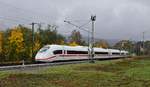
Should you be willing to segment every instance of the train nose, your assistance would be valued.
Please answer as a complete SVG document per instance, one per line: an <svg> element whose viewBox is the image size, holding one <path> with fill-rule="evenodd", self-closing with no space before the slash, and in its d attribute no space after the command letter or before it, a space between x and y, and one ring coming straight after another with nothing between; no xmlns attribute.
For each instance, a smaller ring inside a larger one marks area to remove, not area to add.
<svg viewBox="0 0 150 87"><path fill-rule="evenodd" d="M45 54L40 53L36 54L35 59L36 60L42 60L47 56L43 55Z"/></svg>

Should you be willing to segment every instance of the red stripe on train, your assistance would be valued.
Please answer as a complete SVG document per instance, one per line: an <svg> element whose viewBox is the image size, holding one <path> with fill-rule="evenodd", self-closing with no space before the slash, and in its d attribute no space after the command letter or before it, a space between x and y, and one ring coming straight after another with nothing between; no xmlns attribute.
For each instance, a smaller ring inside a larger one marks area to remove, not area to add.
<svg viewBox="0 0 150 87"><path fill-rule="evenodd" d="M45 58L41 58L43 59L38 58L35 60L47 60L57 57L55 56L51 56L53 57Z"/></svg>
<svg viewBox="0 0 150 87"><path fill-rule="evenodd" d="M89 56L87 54L83 55L79 54L74 55L76 54L70 55L66 55L62 54L64 55L57 55L62 57L66 56L64 57L73 56L79 56L77 57L82 56ZM53 57L39 59L38 58L35 60L47 60L57 57L55 56L51 56Z"/></svg>
<svg viewBox="0 0 150 87"><path fill-rule="evenodd" d="M59 54L61 55L57 55L60 56L88 56L88 54Z"/></svg>

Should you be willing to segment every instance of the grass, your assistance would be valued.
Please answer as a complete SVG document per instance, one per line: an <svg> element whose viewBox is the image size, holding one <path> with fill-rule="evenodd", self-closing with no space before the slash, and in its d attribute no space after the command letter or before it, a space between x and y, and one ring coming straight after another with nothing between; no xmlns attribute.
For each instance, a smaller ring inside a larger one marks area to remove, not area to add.
<svg viewBox="0 0 150 87"><path fill-rule="evenodd" d="M60 66L50 67L39 69L29 70L9 71L1 71L0 74L0 87L150 87L150 59L148 58L139 58L135 59L126 59L114 61L96 61L96 63L92 64L88 63L71 65L64 65Z"/></svg>

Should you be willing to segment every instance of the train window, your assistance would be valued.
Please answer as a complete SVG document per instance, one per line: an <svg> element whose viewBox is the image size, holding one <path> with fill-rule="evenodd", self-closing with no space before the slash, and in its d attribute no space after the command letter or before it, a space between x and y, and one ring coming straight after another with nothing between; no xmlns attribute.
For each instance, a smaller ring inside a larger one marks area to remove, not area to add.
<svg viewBox="0 0 150 87"><path fill-rule="evenodd" d="M108 52L95 52L95 54L108 54Z"/></svg>
<svg viewBox="0 0 150 87"><path fill-rule="evenodd" d="M120 55L120 53L111 53L114 55Z"/></svg>
<svg viewBox="0 0 150 87"><path fill-rule="evenodd" d="M88 52L86 51L67 51L67 54L88 54Z"/></svg>
<svg viewBox="0 0 150 87"><path fill-rule="evenodd" d="M56 50L55 49L54 54L62 54L62 50Z"/></svg>
<svg viewBox="0 0 150 87"><path fill-rule="evenodd" d="M50 47L46 46L42 48L41 48L39 52L42 53L42 52L46 52Z"/></svg>
<svg viewBox="0 0 150 87"><path fill-rule="evenodd" d="M121 53L121 55L124 55L124 53Z"/></svg>

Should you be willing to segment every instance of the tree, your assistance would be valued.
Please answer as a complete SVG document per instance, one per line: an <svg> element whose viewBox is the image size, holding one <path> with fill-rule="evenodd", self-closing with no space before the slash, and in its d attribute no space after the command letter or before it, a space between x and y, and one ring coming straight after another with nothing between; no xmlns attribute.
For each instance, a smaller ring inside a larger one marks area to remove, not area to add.
<svg viewBox="0 0 150 87"><path fill-rule="evenodd" d="M75 42L71 42L70 44L69 42L69 46L77 46L79 45Z"/></svg>
<svg viewBox="0 0 150 87"><path fill-rule="evenodd" d="M43 45L52 44L59 44L63 41L61 40L65 41L65 38L60 34L58 34L57 30L57 26L51 26L49 24L47 29L39 29L38 33L39 31L39 39L42 45L43 47ZM44 38L44 39L43 40L43 38Z"/></svg>
<svg viewBox="0 0 150 87"><path fill-rule="evenodd" d="M33 49L34 55L35 57L35 55L39 50L41 47L40 37L39 33L36 32L35 35L34 41L34 45Z"/></svg>
<svg viewBox="0 0 150 87"><path fill-rule="evenodd" d="M102 40L98 41L95 43L95 45L96 47L107 48L109 47L109 44L106 42L108 41Z"/></svg>
<svg viewBox="0 0 150 87"><path fill-rule="evenodd" d="M114 48L122 50L130 51L128 52L132 53L133 51L133 47L134 45L131 41L127 40L122 40L120 41L114 45Z"/></svg>
<svg viewBox="0 0 150 87"><path fill-rule="evenodd" d="M11 30L9 38L8 37L9 43L9 49L10 47L9 55L11 55L13 59L11 60L20 60L21 55L23 55L24 49L24 41L23 34L20 28L21 27L16 27Z"/></svg>
<svg viewBox="0 0 150 87"><path fill-rule="evenodd" d="M25 47L24 51L24 55L23 53L22 57L25 61L29 61L34 60L30 57L32 57L32 30L31 29L21 25L17 26L20 28L23 34L24 44L24 49Z"/></svg>
<svg viewBox="0 0 150 87"><path fill-rule="evenodd" d="M84 43L83 39L82 41L82 36L80 32L76 30L73 30L70 36L70 43L75 43L79 45L83 45Z"/></svg>
<svg viewBox="0 0 150 87"><path fill-rule="evenodd" d="M0 60L0 62L2 61L6 62L9 61L20 61L24 59L26 61L30 62L34 61L34 57L32 57L32 44L34 45L33 49L34 51L34 55L35 57L35 55L39 49L45 45L50 44L65 44L65 40L64 36L58 33L57 30L58 27L56 26L49 26L45 29L41 29L42 27L39 28L37 32L36 30L34 33L34 44L32 41L32 31L31 29L21 25L19 25L13 28L7 29L6 31L2 32L0 32L0 58L4 58Z"/></svg>
<svg viewBox="0 0 150 87"><path fill-rule="evenodd" d="M135 51L137 55L150 55L150 41L145 41L144 44L144 48L143 46L143 42L142 41L138 41L138 43L137 41L134 47L134 51Z"/></svg>
<svg viewBox="0 0 150 87"><path fill-rule="evenodd" d="M0 32L0 61L1 59L0 63L2 61L4 61L4 55L3 51L4 53L3 48L3 32Z"/></svg>
<svg viewBox="0 0 150 87"><path fill-rule="evenodd" d="M3 32L0 32L0 54L2 54L3 50Z"/></svg>
<svg viewBox="0 0 150 87"><path fill-rule="evenodd" d="M146 41L144 44L145 51L145 55L150 55L150 41Z"/></svg>
<svg viewBox="0 0 150 87"><path fill-rule="evenodd" d="M138 55L139 55L143 54L142 50L143 50L142 44L144 43L142 41L138 41L137 43L136 41L134 48L134 52Z"/></svg>

